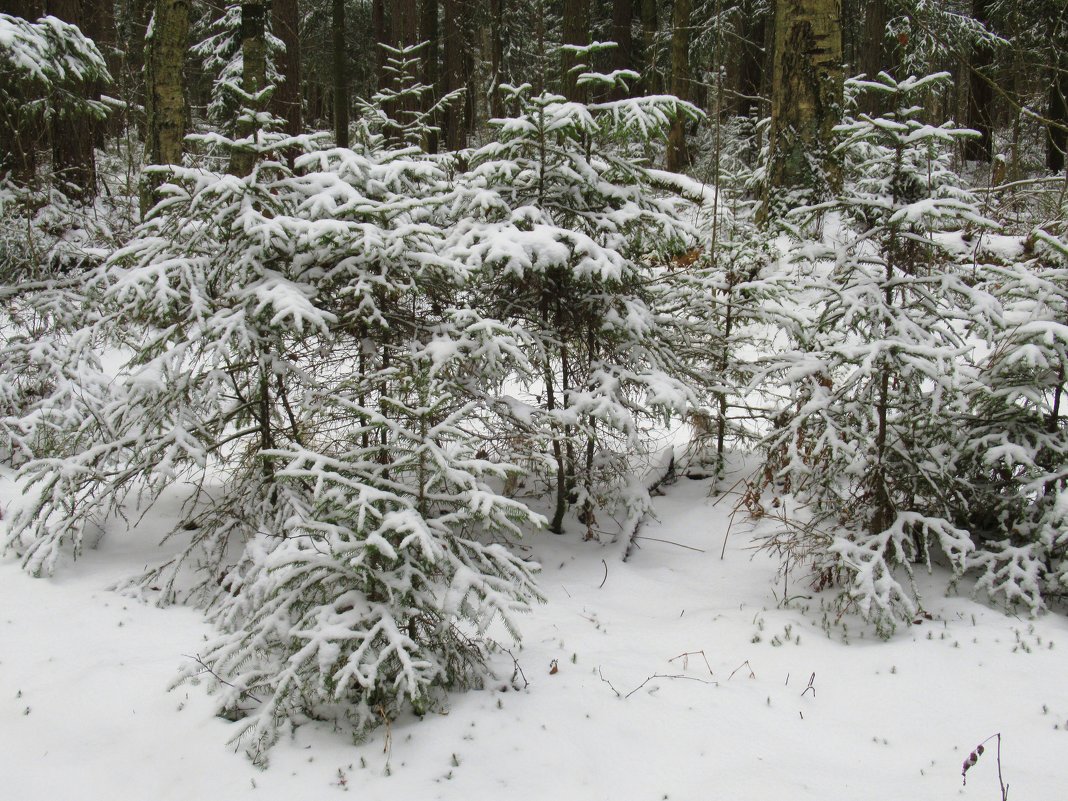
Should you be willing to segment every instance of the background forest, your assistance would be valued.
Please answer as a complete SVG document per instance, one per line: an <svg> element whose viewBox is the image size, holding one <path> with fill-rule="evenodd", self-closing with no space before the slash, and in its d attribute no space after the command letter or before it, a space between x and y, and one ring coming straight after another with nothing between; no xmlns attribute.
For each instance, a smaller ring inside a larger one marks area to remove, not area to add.
<svg viewBox="0 0 1068 801"><path fill-rule="evenodd" d="M332 714L359 731L443 706L446 690L485 683L524 611L540 599L536 566L514 544L538 529L596 543L631 542L652 510L652 492L682 473L713 478L752 518L776 521L759 545L886 638L925 611L915 572L936 567L998 602L1033 613L1061 606L1068 591L1068 428L1062 402L1068 365L1068 8L1056 0L955 1L497 0L135 2L0 2L0 456L17 472L22 498L5 516L4 547L40 576L181 488L182 508L169 539L181 547L120 587L141 598L202 607L218 632L179 679L208 678L248 753L260 761L290 721Z"/></svg>

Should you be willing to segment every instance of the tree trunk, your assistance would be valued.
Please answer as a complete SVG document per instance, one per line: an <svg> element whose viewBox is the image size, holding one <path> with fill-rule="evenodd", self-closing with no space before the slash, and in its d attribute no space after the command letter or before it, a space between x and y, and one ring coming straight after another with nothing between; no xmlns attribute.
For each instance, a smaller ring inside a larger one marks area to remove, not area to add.
<svg viewBox="0 0 1068 801"><path fill-rule="evenodd" d="M371 17L372 35L375 51L374 57L376 82L374 88L381 89L386 86L386 78L384 69L386 62L385 50L381 45L390 44L389 28L385 5L385 0L372 0L371 9Z"/></svg>
<svg viewBox="0 0 1068 801"><path fill-rule="evenodd" d="M349 80L348 75L345 26L346 22L345 0L332 0L333 88L332 86L333 100L334 133L337 146L341 148L349 148Z"/></svg>
<svg viewBox="0 0 1068 801"><path fill-rule="evenodd" d="M864 6L863 30L861 37L862 45L859 50L856 67L870 80L874 80L880 72L895 73L891 61L891 51L887 37L887 27L890 17L886 0L869 0ZM860 110L866 113L875 115L885 111L883 96L879 93L870 91L863 94L860 99Z"/></svg>
<svg viewBox="0 0 1068 801"><path fill-rule="evenodd" d="M263 90L266 84L266 57L265 20L267 9L263 0L241 0L241 23L240 34L242 58L242 91L251 97ZM232 153L229 172L239 176L246 176L251 172L256 160L256 155L252 150L238 149ZM257 133L255 121L251 120L241 120L236 133L241 138L253 137ZM260 111L260 102L243 101L242 117L247 113L243 104L250 103L253 107L247 111Z"/></svg>
<svg viewBox="0 0 1068 801"><path fill-rule="evenodd" d="M564 0L563 37L563 44L583 46L590 44L590 0ZM568 100L576 102L586 102L586 90L576 84L579 71L575 69L578 64L586 63L586 59L577 57L568 51L561 51L561 80L562 92Z"/></svg>
<svg viewBox="0 0 1068 801"><path fill-rule="evenodd" d="M1053 124L1047 126L1046 147L1046 157L1047 167L1054 172L1061 172L1065 170L1068 145L1068 88L1068 14L1062 12L1062 17L1051 25L1051 38L1053 46L1051 50L1051 62L1048 68L1048 100L1047 117Z"/></svg>
<svg viewBox="0 0 1068 801"><path fill-rule="evenodd" d="M300 47L299 28L300 20L298 0L271 0L272 33L281 40L286 49L280 56L278 66L282 81L275 88L271 103L271 110L277 116L285 120L284 132L291 136L298 136L303 130L301 57Z"/></svg>
<svg viewBox="0 0 1068 801"><path fill-rule="evenodd" d="M421 82L428 88L422 99L424 113L429 111L437 100L437 91L440 53L439 30L439 0L420 0L419 37L423 45ZM437 131L429 131L423 146L428 153L437 153L439 146ZM431 124L437 124L438 120L430 120Z"/></svg>
<svg viewBox="0 0 1068 801"><path fill-rule="evenodd" d="M10 106L0 107L0 174L9 172L16 183L25 186L32 186L36 183L37 149L46 132L37 114L30 114L25 106L16 101ZM31 21L35 21L43 15L43 3L38 0L0 0L0 12Z"/></svg>
<svg viewBox="0 0 1068 801"><path fill-rule="evenodd" d="M658 22L657 15L658 5L657 0L638 0L640 4L642 35L643 69L642 83L645 94L658 94L661 89L657 68L656 49L656 35Z"/></svg>
<svg viewBox="0 0 1068 801"><path fill-rule="evenodd" d="M992 155L992 107L994 99L990 73L993 62L993 54L991 48L983 43L972 46L969 61L969 91L967 113L968 127L980 132L980 137L965 140L964 146L965 158L972 161L990 162ZM979 22L989 25L988 0L974 0L972 17Z"/></svg>
<svg viewBox="0 0 1068 801"><path fill-rule="evenodd" d="M114 3L109 0L84 0L82 32L95 42L104 59L109 73L114 81L120 73L121 63L118 57ZM102 149L105 145L105 134L109 132L116 136L121 130L121 121L117 115L112 115L107 121L94 124L94 145ZM91 90L93 99L99 99L105 87L100 83L93 85Z"/></svg>
<svg viewBox="0 0 1068 801"><path fill-rule="evenodd" d="M784 198L783 190L800 190L811 199L819 198L838 188L842 176L828 152L833 139L833 128L840 121L843 83L841 15L840 0L776 0L775 9L768 175L761 219L767 220L774 198Z"/></svg>
<svg viewBox="0 0 1068 801"><path fill-rule="evenodd" d="M743 21L742 36L735 105L736 116L750 117L759 112L759 98L762 91L766 61L764 45L767 31L767 17L763 14L748 14Z"/></svg>
<svg viewBox="0 0 1068 801"><path fill-rule="evenodd" d="M689 55L691 11L691 0L675 0L673 15L673 27L671 49L672 62L671 85L671 93L682 100L691 101L691 89ZM680 171L689 165L689 156L686 144L686 118L680 116L673 124L669 133L666 158L666 168L670 171Z"/></svg>
<svg viewBox="0 0 1068 801"><path fill-rule="evenodd" d="M96 126L92 120L83 117L65 114L54 116L50 124L52 153L53 179L60 190L72 197L90 201L96 194L96 176L94 147ZM48 0L45 12L80 28L85 24L82 0ZM86 86L86 90L91 94L94 87Z"/></svg>
<svg viewBox="0 0 1068 801"><path fill-rule="evenodd" d="M490 0L491 22L491 65L490 94L489 99L491 116L495 118L503 117L504 113L503 100L499 88L503 81L504 59L504 41L506 0Z"/></svg>
<svg viewBox="0 0 1068 801"><path fill-rule="evenodd" d="M443 95L463 87L463 37L460 22L462 7L462 0L444 0L444 54ZM452 102L444 112L443 134L446 150L455 151L463 148L465 143L464 118L464 105L458 102Z"/></svg>
<svg viewBox="0 0 1068 801"><path fill-rule="evenodd" d="M612 60L613 68L617 70L634 70L633 55L633 43L632 28L634 4L634 0L613 0L612 13L612 39L617 44ZM613 99L619 99L630 96L631 92L618 86L611 94Z"/></svg>
<svg viewBox="0 0 1068 801"><path fill-rule="evenodd" d="M147 164L179 164L182 158L186 120L186 91L183 68L188 44L190 0L155 0L154 10L145 43L146 103L146 132L145 155ZM155 181L150 178L143 182L142 201L142 214L155 202Z"/></svg>

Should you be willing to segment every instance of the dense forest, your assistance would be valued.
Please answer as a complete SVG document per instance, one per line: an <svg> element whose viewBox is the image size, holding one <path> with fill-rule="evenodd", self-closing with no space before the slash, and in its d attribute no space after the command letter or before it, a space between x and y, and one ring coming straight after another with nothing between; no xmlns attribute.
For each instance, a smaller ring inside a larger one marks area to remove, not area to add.
<svg viewBox="0 0 1068 801"><path fill-rule="evenodd" d="M1068 595L1068 411L1062 408L1068 357L1068 9L1062 0L330 0L119 0L0 0L0 449L25 489L2 543L38 576L181 489L180 552L121 587L151 601L201 606L218 629L185 677L210 675L223 713L241 721L241 742L259 759L289 721L339 703L355 730L439 707L449 689L480 684L500 633L519 637L517 614L539 599L536 568L513 545L520 536L568 535L597 544L632 537L650 512L655 485L687 470L741 490L740 512L778 521L762 545L885 636L924 608L913 572L938 566L996 601L1032 612L1060 606Z"/></svg>

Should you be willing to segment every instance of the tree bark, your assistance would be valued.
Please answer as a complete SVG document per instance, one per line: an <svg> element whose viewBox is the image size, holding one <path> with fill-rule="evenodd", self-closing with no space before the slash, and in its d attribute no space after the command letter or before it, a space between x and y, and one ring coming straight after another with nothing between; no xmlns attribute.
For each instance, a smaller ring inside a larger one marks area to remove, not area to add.
<svg viewBox="0 0 1068 801"><path fill-rule="evenodd" d="M671 52L672 58L671 93L682 100L691 101L691 88L689 54L691 13L692 0L675 0L673 14L673 26ZM680 171L689 165L690 161L686 143L686 118L680 116L674 122L669 133L666 158L666 168L670 171Z"/></svg>
<svg viewBox="0 0 1068 801"><path fill-rule="evenodd" d="M766 58L764 46L767 32L768 22L765 14L747 14L742 23L742 37L735 103L735 115L743 117L751 117L755 112L759 113L759 99L763 86Z"/></svg>
<svg viewBox="0 0 1068 801"><path fill-rule="evenodd" d="M52 157L53 179L64 194L84 200L91 200L96 194L96 176L94 147L96 126L94 120L69 114L53 115L50 126ZM83 0L47 0L46 13L80 28L85 24ZM95 87L85 86L85 90L91 95Z"/></svg>
<svg viewBox="0 0 1068 801"><path fill-rule="evenodd" d="M965 140L964 149L966 160L990 162L992 155L992 108L994 100L993 90L990 84L990 72L993 62L993 53L987 44L977 44L972 47L969 59L969 91L967 113L968 127L979 132L981 136ZM975 20L984 24L989 24L988 0L974 0L972 14Z"/></svg>
<svg viewBox="0 0 1068 801"><path fill-rule="evenodd" d="M1068 145L1068 10L1064 10L1057 19L1051 22L1051 62L1047 69L1049 90L1048 97L1047 117L1053 124L1046 127L1046 162L1049 169L1054 172L1061 172L1065 170Z"/></svg>
<svg viewBox="0 0 1068 801"><path fill-rule="evenodd" d="M437 100L437 92L440 52L439 21L439 0L420 0L419 29L419 38L423 45L421 82L428 88L422 99L424 113L429 111ZM437 153L439 145L437 131L429 131L423 146L428 153ZM438 120L431 120L431 124L436 124Z"/></svg>
<svg viewBox="0 0 1068 801"><path fill-rule="evenodd" d="M504 59L504 44L506 0L490 0L491 24L491 73L490 96L490 114L497 119L504 116L503 101L499 88L503 81Z"/></svg>
<svg viewBox="0 0 1068 801"><path fill-rule="evenodd" d="M36 183L37 160L37 150L47 132L36 114L30 114L16 101L12 106L0 108L0 174L9 172L16 183L23 186L32 186ZM38 0L0 0L0 12L34 22L43 15L43 3Z"/></svg>
<svg viewBox="0 0 1068 801"><path fill-rule="evenodd" d="M349 85L346 46L346 23L345 0L332 0L333 87L332 85L333 99L334 133L337 146L343 148L349 147Z"/></svg>
<svg viewBox="0 0 1068 801"><path fill-rule="evenodd" d="M255 95L266 87L266 56L265 23L267 9L263 0L241 0L241 23L240 34L242 57L242 90L248 95ZM256 155L252 150L240 149L233 152L230 164L230 172L239 176L246 176L251 172L256 160ZM242 138L253 136L257 133L255 123L242 121L238 126L237 135ZM259 102L254 102L252 111L261 111Z"/></svg>
<svg viewBox="0 0 1068 801"><path fill-rule="evenodd" d="M656 49L656 37L658 21L658 5L657 0L638 0L640 4L642 35L643 69L642 84L645 94L658 94L661 89L657 68Z"/></svg>
<svg viewBox="0 0 1068 801"><path fill-rule="evenodd" d="M564 0L563 35L563 44L583 46L590 44L590 0ZM561 58L561 84L563 93L568 100L576 102L586 102L586 90L576 83L579 72L575 69L578 64L585 63L584 59L578 58L570 52L562 51Z"/></svg>
<svg viewBox="0 0 1068 801"><path fill-rule="evenodd" d="M291 136L298 136L303 131L301 57L299 31L300 20L298 0L271 0L272 33L281 40L286 49L280 56L278 65L281 76L280 84L276 86L271 102L271 110L277 116L285 120L284 132Z"/></svg>
<svg viewBox="0 0 1068 801"><path fill-rule="evenodd" d="M781 190L801 190L813 198L820 198L840 185L840 172L829 153L834 127L840 120L843 81L841 14L841 0L776 0L775 9L768 175L761 217L767 219L773 199L783 197Z"/></svg>
<svg viewBox="0 0 1068 801"><path fill-rule="evenodd" d="M146 102L146 132L145 155L148 164L179 164L182 158L186 120L186 91L183 69L188 44L190 0L155 0L152 23L145 42ZM155 182L150 179L143 183L142 214L155 202Z"/></svg>
<svg viewBox="0 0 1068 801"><path fill-rule="evenodd" d="M612 13L612 38L616 45L612 61L613 68L617 70L630 70L634 69L633 58L633 36L632 31L634 0L613 0ZM612 99L618 99L630 96L631 92L618 86L611 93Z"/></svg>
<svg viewBox="0 0 1068 801"><path fill-rule="evenodd" d="M463 36L460 24L461 0L444 0L444 54L443 95L463 87L464 74L463 55ZM446 150L455 151L463 148L465 142L464 119L464 105L455 101L446 108L444 114L443 134Z"/></svg>
<svg viewBox="0 0 1068 801"><path fill-rule="evenodd" d="M858 56L858 69L870 80L874 80L880 72L894 73L891 57L891 51L887 38L887 27L890 18L887 0L869 0L864 6L863 28ZM868 91L861 96L859 106L862 111L869 114L879 114L886 110L880 93Z"/></svg>

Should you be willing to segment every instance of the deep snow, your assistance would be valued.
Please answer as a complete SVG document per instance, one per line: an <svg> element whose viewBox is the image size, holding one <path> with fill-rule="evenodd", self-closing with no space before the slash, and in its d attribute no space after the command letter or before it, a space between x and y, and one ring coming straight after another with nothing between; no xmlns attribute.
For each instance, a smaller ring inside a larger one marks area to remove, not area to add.
<svg viewBox="0 0 1068 801"><path fill-rule="evenodd" d="M701 799L895 799L1000 798L994 740L961 786L961 764L975 744L1000 731L1002 771L1013 799L1054 801L1068 789L1068 684L1065 680L1068 621L1055 613L1032 619L1011 616L962 596L944 596L945 576L921 577L927 618L881 642L856 619L827 620L802 580L791 577L790 608L777 608L776 562L752 550L754 527L737 515L720 558L734 497L709 498L709 481L681 479L656 500L657 518L644 524L638 548L624 564L621 546L582 543L579 535L534 534L523 546L544 566L540 582L548 601L523 621L524 647L512 650L530 687L517 691L484 690L455 696L448 714L401 720L358 745L327 723L307 723L271 751L269 768L261 771L227 745L232 725L213 716L202 686L166 687L209 630L196 610L158 609L105 589L159 556L154 544L167 526L165 508L130 532L113 530L75 564L63 564L51 580L30 579L9 556L0 565L0 797L9 801L161 801L165 799L323 799L348 790L366 799L497 799L515 801ZM15 487L6 472L0 479L0 509L8 510ZM505 682L513 672L513 660L502 652L495 661Z"/></svg>

